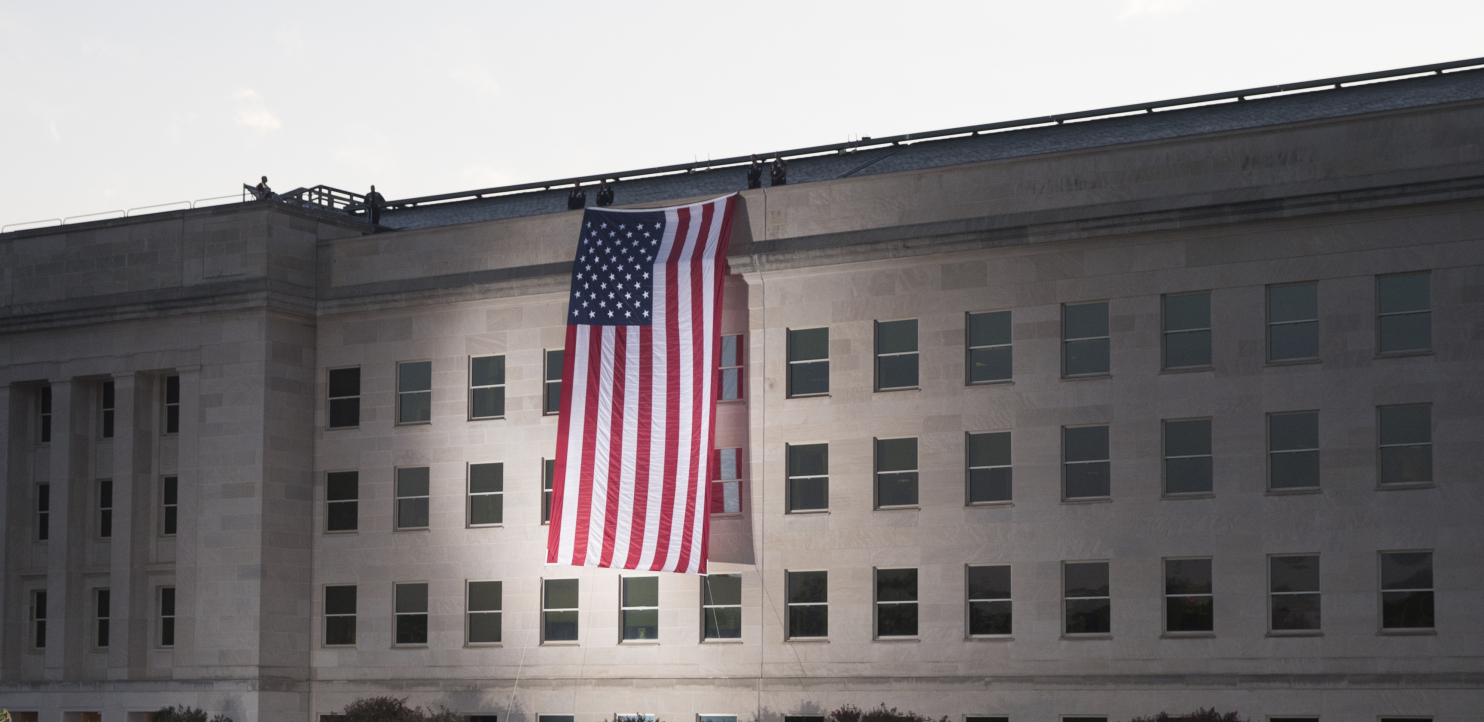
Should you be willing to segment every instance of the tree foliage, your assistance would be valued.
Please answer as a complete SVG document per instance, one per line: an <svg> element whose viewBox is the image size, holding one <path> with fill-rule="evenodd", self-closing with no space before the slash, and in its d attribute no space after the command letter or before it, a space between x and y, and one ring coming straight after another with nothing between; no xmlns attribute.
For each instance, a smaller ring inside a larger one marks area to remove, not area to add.
<svg viewBox="0 0 1484 722"><path fill-rule="evenodd" d="M195 708L185 705L176 706L172 705L155 712L153 716L154 722L232 722L231 718L220 713L208 719L208 713L199 708Z"/></svg>
<svg viewBox="0 0 1484 722"><path fill-rule="evenodd" d="M1180 715L1173 715L1163 712L1153 716L1133 718L1130 722L1251 722L1248 718L1241 717L1237 712L1218 713L1214 707L1207 709L1198 709L1194 712Z"/></svg>
<svg viewBox="0 0 1484 722"><path fill-rule="evenodd" d="M827 722L935 722L933 718L910 711L901 712L895 707L888 709L883 702L876 709L863 710L853 705L847 704L827 714ZM947 722L948 718L945 716L936 722Z"/></svg>
<svg viewBox="0 0 1484 722"><path fill-rule="evenodd" d="M409 708L406 704L406 698L397 698L389 696L382 696L358 699L347 705L341 714L346 722L459 722L463 718L455 712L441 705L435 710L424 711L421 707Z"/></svg>

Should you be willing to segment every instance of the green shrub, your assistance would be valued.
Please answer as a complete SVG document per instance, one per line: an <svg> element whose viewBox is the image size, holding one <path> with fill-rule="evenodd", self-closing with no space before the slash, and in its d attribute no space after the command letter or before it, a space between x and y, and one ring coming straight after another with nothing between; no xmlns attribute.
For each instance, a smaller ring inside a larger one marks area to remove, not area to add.
<svg viewBox="0 0 1484 722"><path fill-rule="evenodd" d="M406 698L397 698L389 696L367 698L359 699L347 705L341 714L347 722L461 722L463 716L440 705L436 711L430 710L425 712L420 708L410 708L406 706Z"/></svg>
<svg viewBox="0 0 1484 722"><path fill-rule="evenodd" d="M910 711L900 712L895 708L888 709L883 702L878 708L864 711L853 705L847 704L827 714L827 722L935 722L932 718ZM936 722L947 722L948 718L945 716Z"/></svg>
<svg viewBox="0 0 1484 722"><path fill-rule="evenodd" d="M1199 709L1194 712L1181 715L1172 715L1162 712L1154 716L1134 718L1131 722L1251 722L1248 718L1241 717L1237 712L1219 713L1213 708L1208 709Z"/></svg>
<svg viewBox="0 0 1484 722"><path fill-rule="evenodd" d="M183 705L178 707L173 705L155 712L153 718L154 722L208 722L208 716L204 710ZM231 718L218 714L209 719L209 722L232 722Z"/></svg>

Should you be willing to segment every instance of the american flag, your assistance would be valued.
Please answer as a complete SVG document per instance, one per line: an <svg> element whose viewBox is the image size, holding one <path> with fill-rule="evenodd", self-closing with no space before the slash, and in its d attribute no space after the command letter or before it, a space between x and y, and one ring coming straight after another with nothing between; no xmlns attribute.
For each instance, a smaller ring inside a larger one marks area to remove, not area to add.
<svg viewBox="0 0 1484 722"><path fill-rule="evenodd" d="M706 570L710 488L722 290L727 244L736 194L701 203L656 210L585 210L572 276L548 546L548 563L704 574Z"/></svg>

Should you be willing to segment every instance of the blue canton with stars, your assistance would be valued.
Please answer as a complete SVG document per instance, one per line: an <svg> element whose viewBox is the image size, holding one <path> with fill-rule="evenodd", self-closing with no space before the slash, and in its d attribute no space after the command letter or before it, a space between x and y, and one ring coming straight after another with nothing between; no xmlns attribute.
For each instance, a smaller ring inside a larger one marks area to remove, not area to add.
<svg viewBox="0 0 1484 722"><path fill-rule="evenodd" d="M651 325L653 320L654 265L664 234L665 212L613 212L586 210L574 265L568 319L569 324L604 325Z"/></svg>

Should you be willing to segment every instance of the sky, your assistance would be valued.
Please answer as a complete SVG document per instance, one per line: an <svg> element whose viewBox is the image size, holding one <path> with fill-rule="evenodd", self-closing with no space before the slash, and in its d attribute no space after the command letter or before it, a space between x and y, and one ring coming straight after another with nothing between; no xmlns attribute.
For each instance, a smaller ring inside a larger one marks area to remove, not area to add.
<svg viewBox="0 0 1484 722"><path fill-rule="evenodd" d="M0 225L233 195L265 174L276 191L322 184L363 193L373 183L391 199L622 170L1013 119L1484 56L1484 2L1431 0L1133 0L841 2L457 2L388 3L166 2L131 3L0 0Z"/></svg>

